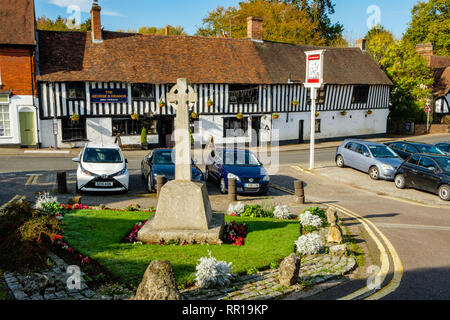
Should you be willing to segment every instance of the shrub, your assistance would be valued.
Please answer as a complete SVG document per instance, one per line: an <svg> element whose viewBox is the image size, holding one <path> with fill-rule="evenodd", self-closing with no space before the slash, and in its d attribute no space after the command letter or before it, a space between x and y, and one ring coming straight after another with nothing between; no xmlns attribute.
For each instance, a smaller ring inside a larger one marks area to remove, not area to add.
<svg viewBox="0 0 450 320"><path fill-rule="evenodd" d="M233 216L239 216L244 212L245 206L242 202L239 202L235 204L230 204L228 208L227 214Z"/></svg>
<svg viewBox="0 0 450 320"><path fill-rule="evenodd" d="M53 196L52 196L47 192L46 192L39 194L39 195L36 199L35 208L45 210L45 206L49 204L53 204L58 203L58 201L57 197Z"/></svg>
<svg viewBox="0 0 450 320"><path fill-rule="evenodd" d="M0 269L18 272L26 272L40 270L47 267L46 261L50 246L57 239L63 238L59 234L59 222L56 218L49 215L43 215L41 211L34 208L31 203L19 201L6 207L0 217L0 233L1 237L0 246Z"/></svg>
<svg viewBox="0 0 450 320"><path fill-rule="evenodd" d="M237 246L241 246L245 244L245 238L247 237L248 231L248 226L245 224L241 224L239 225L234 221L230 223L226 223L224 229L224 242L230 244L236 245Z"/></svg>
<svg viewBox="0 0 450 320"><path fill-rule="evenodd" d="M319 217L322 221L323 222L322 225L326 225L327 223L327 218L325 210L322 209L318 207L312 207L304 210L303 213L309 212L314 215Z"/></svg>
<svg viewBox="0 0 450 320"><path fill-rule="evenodd" d="M147 128L146 130L145 125L142 129L141 134L141 144L143 144L147 143Z"/></svg>
<svg viewBox="0 0 450 320"><path fill-rule="evenodd" d="M312 233L310 233L306 235L299 237L295 244L298 252L303 255L307 255L318 254L323 245L322 239L320 235L316 232Z"/></svg>
<svg viewBox="0 0 450 320"><path fill-rule="evenodd" d="M242 217L261 218L273 218L274 216L274 212L264 211L260 205L246 205L244 209L244 211L241 215Z"/></svg>
<svg viewBox="0 0 450 320"><path fill-rule="evenodd" d="M317 216L308 211L307 211L301 215L300 216L300 224L304 227L310 226L311 227L318 228L322 226L323 224L322 220Z"/></svg>
<svg viewBox="0 0 450 320"><path fill-rule="evenodd" d="M274 217L278 219L287 220L289 220L291 215L291 212L288 206L284 205L285 206L276 206L274 210Z"/></svg>
<svg viewBox="0 0 450 320"><path fill-rule="evenodd" d="M203 257L199 259L200 263L196 267L196 283L198 287L205 288L212 288L217 286L222 287L226 286L230 283L233 276L231 272L231 263L227 263L224 261L218 261L213 257L209 251L209 257Z"/></svg>

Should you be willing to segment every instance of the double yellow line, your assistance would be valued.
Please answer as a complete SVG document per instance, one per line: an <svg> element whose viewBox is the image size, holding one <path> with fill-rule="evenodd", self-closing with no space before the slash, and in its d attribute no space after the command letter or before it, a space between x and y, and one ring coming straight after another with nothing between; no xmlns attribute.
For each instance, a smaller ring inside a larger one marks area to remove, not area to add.
<svg viewBox="0 0 450 320"><path fill-rule="evenodd" d="M9 205L13 203L21 200L25 200L27 197L25 196L17 195L15 196L10 200L6 203L0 207L0 211L2 210Z"/></svg>
<svg viewBox="0 0 450 320"><path fill-rule="evenodd" d="M26 183L26 186L32 185L36 185L40 175L34 175L30 176L30 177Z"/></svg>
<svg viewBox="0 0 450 320"><path fill-rule="evenodd" d="M393 261L393 266L394 274L392 279L389 284L372 294L373 289L370 289L368 286L339 299L340 300L353 300L362 297L366 300L378 300L388 295L396 290L399 286L404 272L402 263L399 256L391 242L387 238L379 229L378 227L369 220L341 206L334 204L330 204L329 206L334 208L347 215L359 221L363 226L367 232L375 242L380 253L381 268L376 277L381 285L384 282L390 269L389 254ZM385 243L386 247L382 244Z"/></svg>

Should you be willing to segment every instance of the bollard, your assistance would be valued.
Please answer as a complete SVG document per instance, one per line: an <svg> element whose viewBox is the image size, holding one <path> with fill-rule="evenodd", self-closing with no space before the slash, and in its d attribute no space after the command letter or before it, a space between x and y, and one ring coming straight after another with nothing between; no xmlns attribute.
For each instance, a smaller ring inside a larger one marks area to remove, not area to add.
<svg viewBox="0 0 450 320"><path fill-rule="evenodd" d="M236 179L232 178L231 178L229 179L228 180L228 198L230 202L236 202L237 200L237 194Z"/></svg>
<svg viewBox="0 0 450 320"><path fill-rule="evenodd" d="M160 192L162 188L166 183L167 181L165 176L163 175L159 175L158 177L157 175L156 188L157 196L159 199Z"/></svg>
<svg viewBox="0 0 450 320"><path fill-rule="evenodd" d="M60 172L57 172L57 193L62 194L66 194L68 193L67 182L67 176L66 172L62 171L58 171Z"/></svg>
<svg viewBox="0 0 450 320"><path fill-rule="evenodd" d="M294 183L296 199L296 203L299 204L303 204L305 203L304 186L303 181L295 181Z"/></svg>

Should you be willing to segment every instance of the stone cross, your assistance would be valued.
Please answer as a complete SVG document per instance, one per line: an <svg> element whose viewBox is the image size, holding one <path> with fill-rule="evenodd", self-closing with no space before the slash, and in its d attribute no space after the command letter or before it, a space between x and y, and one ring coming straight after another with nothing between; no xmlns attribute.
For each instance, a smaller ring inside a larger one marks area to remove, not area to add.
<svg viewBox="0 0 450 320"><path fill-rule="evenodd" d="M175 146L175 180L184 181L191 181L192 179L191 144L189 121L189 111L190 105L194 105L198 100L198 95L191 86L188 86L187 79L182 78L177 80L177 84L173 87L167 95L167 100L176 110Z"/></svg>

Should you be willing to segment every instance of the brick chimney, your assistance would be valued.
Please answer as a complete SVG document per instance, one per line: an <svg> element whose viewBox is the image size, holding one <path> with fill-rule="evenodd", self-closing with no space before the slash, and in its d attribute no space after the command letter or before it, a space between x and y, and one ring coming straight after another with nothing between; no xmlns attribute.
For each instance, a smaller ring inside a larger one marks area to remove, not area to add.
<svg viewBox="0 0 450 320"><path fill-rule="evenodd" d="M360 48L362 51L366 51L366 39L359 39L355 41L355 43L356 47Z"/></svg>
<svg viewBox="0 0 450 320"><path fill-rule="evenodd" d="M170 27L168 26L166 26L165 29L165 36L169 36Z"/></svg>
<svg viewBox="0 0 450 320"><path fill-rule="evenodd" d="M255 41L263 41L263 20L262 18L252 17L248 17L247 20L247 37Z"/></svg>
<svg viewBox="0 0 450 320"><path fill-rule="evenodd" d="M94 0L91 10L91 21L92 37L92 41L95 43L99 43L103 42L102 34L101 15L101 7L99 6L97 2L99 0Z"/></svg>
<svg viewBox="0 0 450 320"><path fill-rule="evenodd" d="M425 43L423 44L418 44L416 47L416 52L426 59L427 62L430 67L431 62L431 58L434 54L433 46L432 43Z"/></svg>

